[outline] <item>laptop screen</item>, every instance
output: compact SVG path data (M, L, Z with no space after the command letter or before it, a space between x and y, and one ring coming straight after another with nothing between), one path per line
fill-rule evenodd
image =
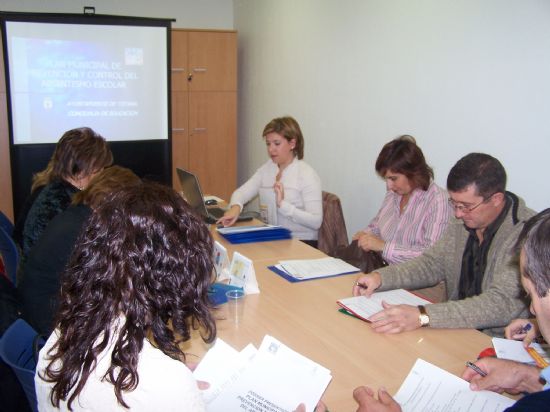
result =
M207 216L206 206L204 205L203 198L199 183L197 177L193 174L180 168L176 168L177 173L179 178L183 193L184 198L192 208L201 214Z

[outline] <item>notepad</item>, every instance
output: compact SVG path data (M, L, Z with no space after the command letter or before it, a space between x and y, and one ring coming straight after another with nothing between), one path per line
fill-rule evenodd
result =
M512 360L523 363L536 364L540 367L545 367L545 365L550 362L550 358L547 345L543 346L537 343L531 343L530 348L535 351L531 355L524 347L522 341L511 340L502 338L498 338L494 337L492 341L496 354L498 358Z
M373 293L371 297L359 296L351 297L338 300L337 302L340 306L360 319L367 321L369 317L383 310L382 301L384 301L389 304L405 304L414 306L431 304L431 302L403 289L393 290Z

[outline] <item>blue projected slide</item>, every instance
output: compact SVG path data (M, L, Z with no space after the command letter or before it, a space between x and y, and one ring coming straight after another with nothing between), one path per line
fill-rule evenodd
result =
M105 26L69 24L6 22L7 33L11 105L13 118L14 144L41 143L56 143L65 130L88 125L111 141L168 139L168 105L166 27L120 26Z

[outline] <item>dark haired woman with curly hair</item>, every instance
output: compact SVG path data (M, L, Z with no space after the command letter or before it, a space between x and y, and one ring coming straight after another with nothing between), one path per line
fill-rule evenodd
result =
M126 408L139 411L204 411L204 405L197 384L185 363L185 356L179 345L190 339L192 329L199 328L204 341L212 342L217 331L209 309L207 294L212 272L212 240L207 228L193 213L181 197L171 189L152 183L145 183L112 194L93 213L86 229L80 236L62 281L60 305L56 320L57 327L40 354L35 381L39 410L90 410L105 411Z

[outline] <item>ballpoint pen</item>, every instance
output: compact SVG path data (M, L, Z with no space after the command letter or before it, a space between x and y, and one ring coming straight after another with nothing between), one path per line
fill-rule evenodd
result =
M527 323L527 324L523 326L519 332L519 334L524 334L528 332L532 327L532 325L531 323Z
M466 366L470 368L480 375L480 376L485 377L487 376L487 373L481 369L476 365L473 363L469 361L467 361L466 364Z
M368 287L368 286L363 284L359 282L356 282L356 286L362 289L367 289Z

